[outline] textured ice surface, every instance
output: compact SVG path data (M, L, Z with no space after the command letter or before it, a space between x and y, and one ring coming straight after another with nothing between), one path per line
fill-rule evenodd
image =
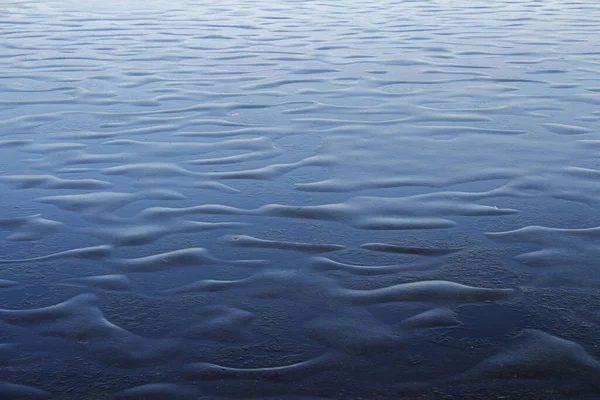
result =
M304 399L600 399L600 274L600 163L600 6L597 1L412 0L320 0L130 1L14 0L0 3L0 399Z

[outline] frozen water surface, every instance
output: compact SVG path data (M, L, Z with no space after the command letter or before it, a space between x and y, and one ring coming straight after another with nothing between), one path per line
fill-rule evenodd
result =
M308 1L241 0L207 1L107 1L17 0L0 2L0 399L443 399L600 399L600 158L600 5L595 1L522 0Z

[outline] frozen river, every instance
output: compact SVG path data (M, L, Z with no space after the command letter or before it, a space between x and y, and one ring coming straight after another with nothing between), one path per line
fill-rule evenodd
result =
M278 1L0 0L0 399L109 399L596 399L600 396L600 4L592 0L566 2L555 0Z

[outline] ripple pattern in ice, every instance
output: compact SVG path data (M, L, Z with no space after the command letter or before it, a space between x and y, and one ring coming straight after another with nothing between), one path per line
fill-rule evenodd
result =
M18 0L0 2L0 399L194 399L204 398L367 399L510 398L563 399L600 397L600 325L598 268L600 228L600 39L600 5L591 0L574 1L339 1L155 0L107 1Z

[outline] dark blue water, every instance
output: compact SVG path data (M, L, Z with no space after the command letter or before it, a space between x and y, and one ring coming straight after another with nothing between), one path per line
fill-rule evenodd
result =
M600 6L594 1L302 1L14 1L0 3L0 399L493 399L600 399L600 244Z

